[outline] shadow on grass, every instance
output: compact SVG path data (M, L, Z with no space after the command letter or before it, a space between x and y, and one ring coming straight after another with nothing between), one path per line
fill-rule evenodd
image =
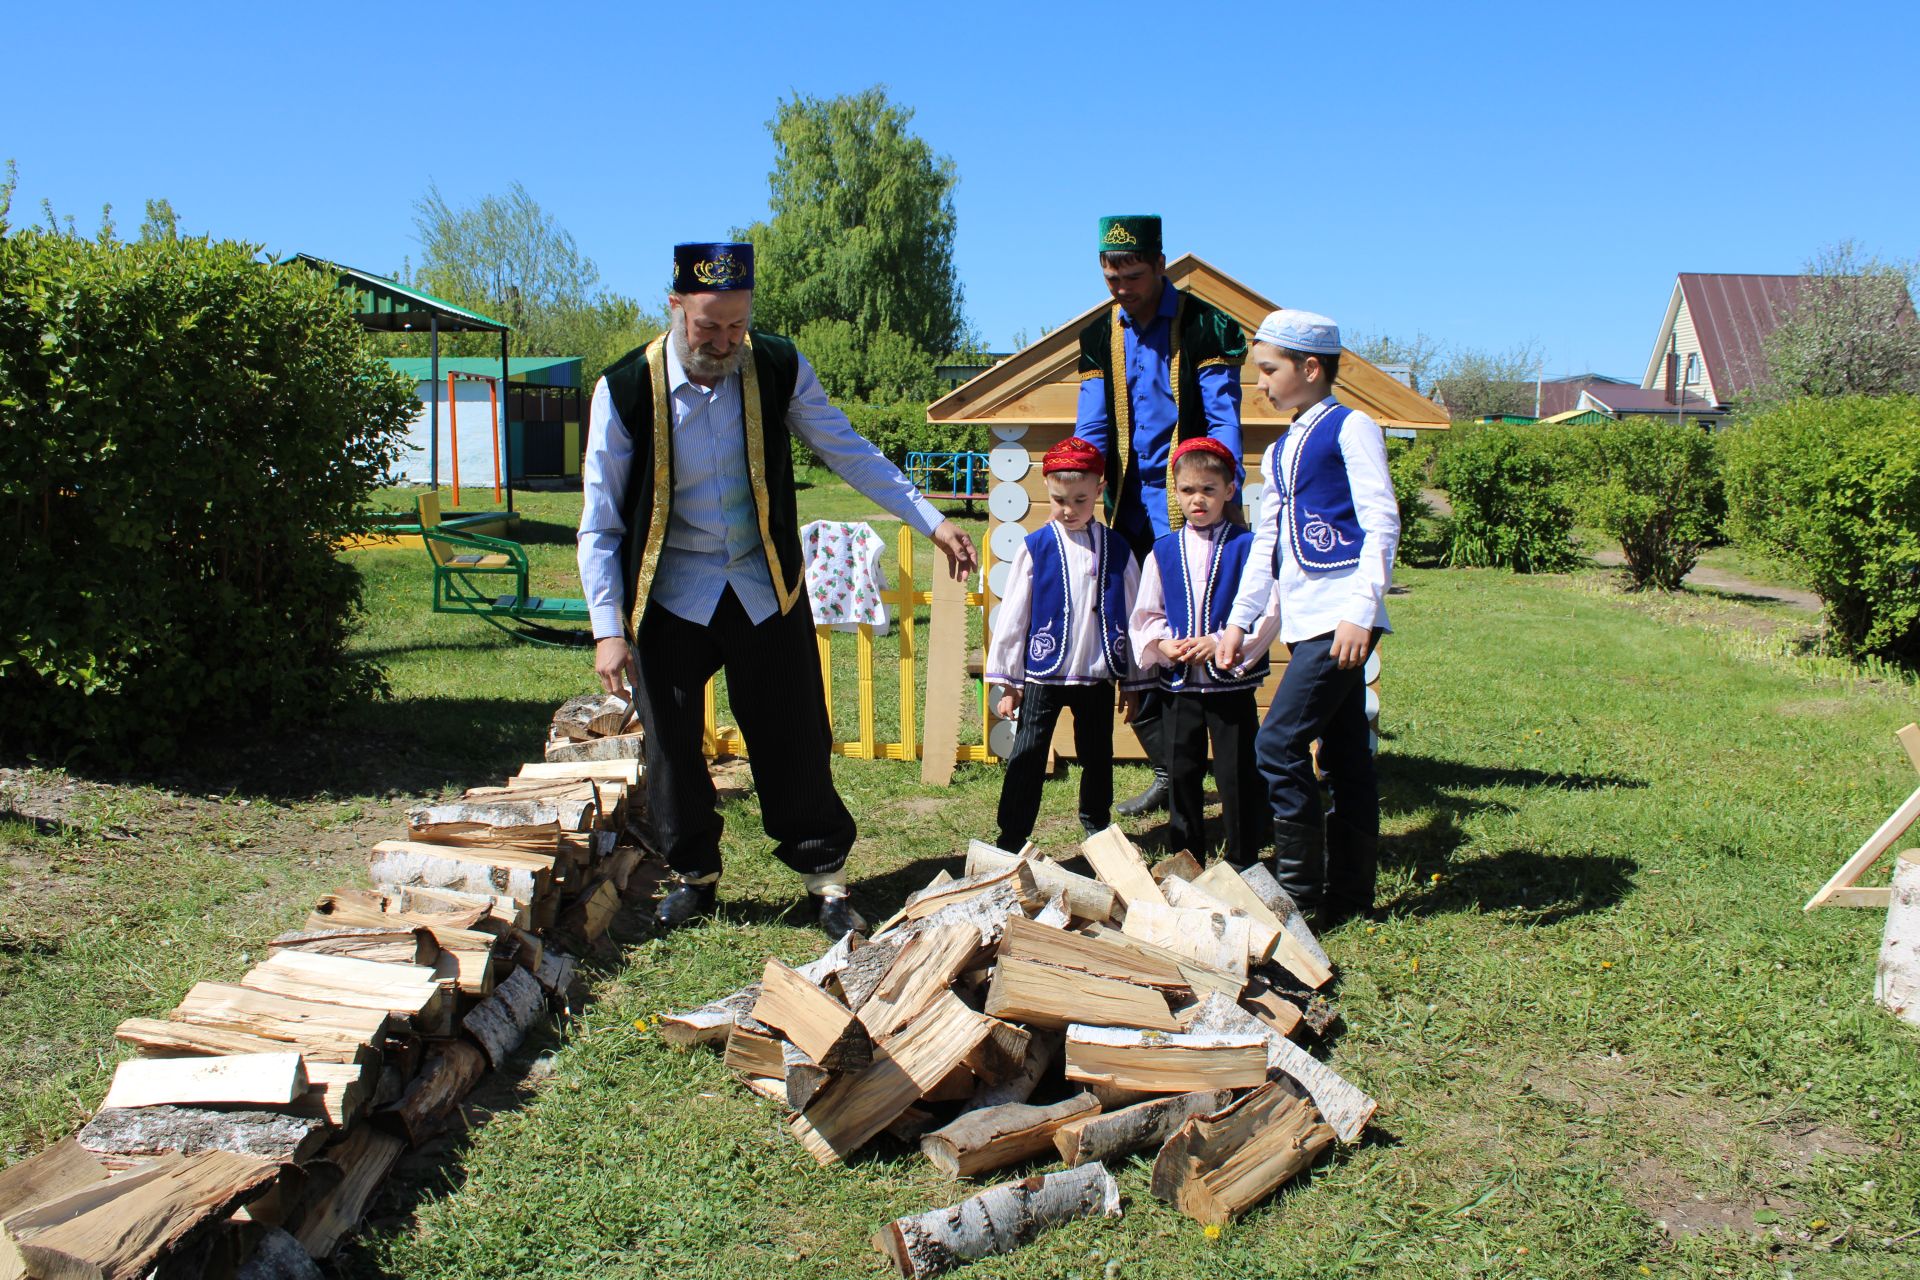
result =
M1530 923L1547 924L1614 905L1630 890L1638 862L1615 854L1550 854L1527 848L1512 848L1490 855L1458 859L1452 856L1468 842L1462 820L1481 811L1513 812L1516 804L1477 792L1504 787L1537 790L1590 791L1645 788L1646 780L1624 775L1551 772L1528 768L1477 766L1425 756L1393 754L1381 760L1382 815L1415 812L1429 815L1419 826L1380 838L1381 866L1407 868L1419 886L1438 874L1441 882L1431 893L1418 889L1385 907L1405 914L1429 915L1474 909L1516 914Z

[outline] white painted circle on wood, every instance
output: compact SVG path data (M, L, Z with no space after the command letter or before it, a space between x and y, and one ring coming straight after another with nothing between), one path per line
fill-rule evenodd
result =
M988 639L997 631L997 626L1002 607L1000 604L994 604L988 612L986 628Z
M1026 475L1031 465L1031 460L1024 446L1011 442L1004 442L993 447L989 455L989 468L995 479L1008 482L1018 481Z
M1028 428L1025 424L1013 423L995 423L992 428L994 434L1000 441L1016 441L1021 439L1027 434Z
M1377 757L1379 750L1379 742L1377 733L1369 732L1369 744L1370 754Z
M1363 683L1371 685L1377 682L1380 676L1381 662L1378 650L1376 649L1367 658L1363 668Z
M1007 720L995 722L988 734L988 746L994 755L1002 759L1009 758L1013 752L1017 731L1017 722Z
M994 528L990 537L990 544L993 555L997 561L1007 562L1013 560L1028 532L1018 523L1001 523Z
M1240 497L1243 507L1250 512L1258 512L1259 504L1265 492L1265 486L1255 482L1249 482L1243 486Z
M988 586L991 593L997 597L1004 597L1007 580L1010 572L1010 566L1005 560L994 563L988 574Z
M1364 692L1365 700L1366 716L1369 721L1377 721L1380 709L1380 700L1378 691L1371 687L1367 687Z
M992 489L989 496L989 508L993 516L1003 521L1017 523L1025 517L1031 505L1030 495L1017 483L1000 483Z

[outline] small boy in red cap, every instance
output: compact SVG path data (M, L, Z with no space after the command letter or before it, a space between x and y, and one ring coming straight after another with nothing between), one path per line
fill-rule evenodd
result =
M1215 780L1222 800L1225 858L1238 869L1249 866L1263 845L1267 802L1253 750L1259 725L1256 692L1268 671L1267 649L1278 626L1277 611L1270 609L1242 650L1254 659L1244 668L1224 666L1215 659L1253 542L1251 531L1223 517L1236 492L1236 460L1226 445L1208 436L1182 442L1173 452L1171 470L1177 505L1175 528L1157 540L1145 562L1129 628L1136 667L1144 674L1157 672L1163 694L1163 738L1169 782L1169 848L1206 856L1203 785L1211 738Z
M1138 580L1137 566L1125 541L1095 520L1105 485L1102 454L1085 440L1070 436L1046 452L1042 466L1051 520L1026 538L1009 563L1008 581L986 660L985 679L1003 690L996 709L1002 719L1019 717L1015 744L1006 764L998 815L998 847L1014 852L1027 843L1037 819L1049 746L1062 708L1073 711L1075 751L1081 772L1079 818L1088 835L1109 826L1112 795L1112 740L1116 682L1122 715L1130 719L1139 695L1128 649L1127 625Z

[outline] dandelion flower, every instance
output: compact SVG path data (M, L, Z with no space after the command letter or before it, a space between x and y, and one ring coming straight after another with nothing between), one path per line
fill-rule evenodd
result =
M1528 1255L1530 1251L1528 1247L1523 1245L1516 1248L1516 1256L1524 1256Z
M1600 963L1600 967L1604 970L1610 970L1613 966L1613 962L1609 960L1604 960Z
M1442 877L1441 873L1437 872L1431 873L1430 880L1432 884L1437 884L1441 881Z
M643 1017L635 1020L632 1025L635 1029L643 1032L649 1030L649 1025L646 1019Z
M1410 961L1410 971L1414 973L1418 972L1420 963L1417 956Z
M1209 1224L1205 1226L1203 1234L1209 1240L1215 1240L1219 1239L1222 1233L1221 1227L1216 1224Z
M1822 1230L1828 1226L1827 1220L1820 1218L1816 1218L1808 1224L1810 1230L1815 1231Z

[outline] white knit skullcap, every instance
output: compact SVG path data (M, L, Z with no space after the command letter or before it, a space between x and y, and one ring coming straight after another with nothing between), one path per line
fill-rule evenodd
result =
M1266 315L1255 336L1256 341L1308 354L1339 355L1342 349L1338 324L1327 316L1303 310L1283 308Z

